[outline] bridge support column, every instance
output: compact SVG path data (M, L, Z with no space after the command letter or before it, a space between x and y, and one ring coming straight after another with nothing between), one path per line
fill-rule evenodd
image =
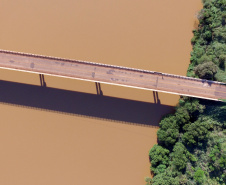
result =
M44 77L44 75L43 74L39 74L40 82L40 83L42 87L46 87L46 83Z
M101 89L100 83L99 82L95 82L96 87L97 95L101 95L102 96L103 95L103 91Z

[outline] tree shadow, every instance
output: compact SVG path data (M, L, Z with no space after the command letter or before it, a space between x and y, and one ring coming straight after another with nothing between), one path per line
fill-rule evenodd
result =
M160 120L163 115L173 112L174 108L171 106L144 102L124 99L98 95L65 90L53 88L45 88L38 86L0 80L0 102L20 106L25 106L30 108L41 109L49 111L53 111L66 114L70 114L82 116L87 117L91 117L97 119L105 119L118 122L122 122L132 124L136 124L146 126L158 126Z

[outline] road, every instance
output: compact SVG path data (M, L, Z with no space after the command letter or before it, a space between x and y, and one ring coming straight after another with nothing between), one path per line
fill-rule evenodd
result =
M214 100L219 101L226 100L226 84L218 82L198 79L175 75L144 70L129 68L118 66L108 65L96 63L72 60L38 55L21 53L15 52L10 51L0 50L0 68L21 71L32 73L42 74L89 81L104 83L108 84L124 86L136 88L156 91L169 93L187 96Z

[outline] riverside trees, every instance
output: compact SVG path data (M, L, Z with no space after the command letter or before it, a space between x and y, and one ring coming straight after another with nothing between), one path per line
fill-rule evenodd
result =
M226 73L225 69L226 55L226 43L225 45L226 39L226 0L203 0L204 7L199 14L198 18L200 23L198 29L193 31L194 35L191 41L193 45L193 50L191 53L191 63L189 67L187 75L189 76L202 78L215 80L219 81L226 82Z
M154 174L153 178L147 178L147 184L157 185L162 184L172 185L181 184L186 184L190 185L197 184L226 184L226 103L216 102L205 100L200 100L193 98L181 97L174 113L166 116L161 120L159 129L157 133L158 139L158 144L153 147L148 154L152 165L151 170ZM193 31L194 35L192 39L193 49L191 53L191 63L188 69L187 75L194 77L221 81L226 82L226 32L226 0L203 0L204 6L198 17L200 22L198 29Z

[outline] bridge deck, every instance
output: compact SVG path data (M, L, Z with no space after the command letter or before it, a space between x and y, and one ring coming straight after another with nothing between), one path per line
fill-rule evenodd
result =
M7 69L22 71L33 73L51 75L63 77L104 83L131 87L150 90L182 95L207 99L218 100L226 99L226 85L222 83L192 78L149 71L116 66L100 64L96 63L71 60L37 55L20 53L2 50L0 50L0 68Z

